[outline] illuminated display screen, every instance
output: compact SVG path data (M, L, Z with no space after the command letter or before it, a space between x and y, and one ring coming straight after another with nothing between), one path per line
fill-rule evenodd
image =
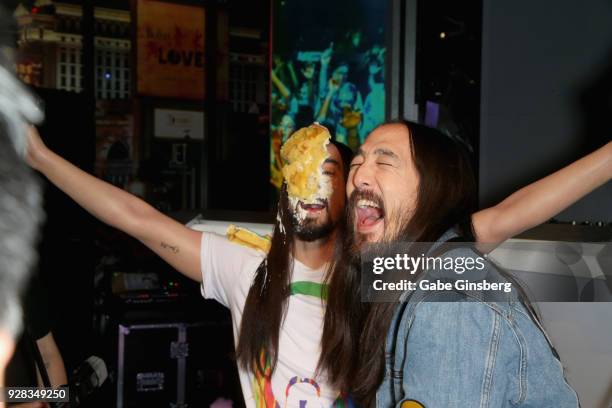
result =
M387 2L362 0L312 0L307 2L296 0L274 0L271 78L271 183L279 188L282 182L279 152L282 144L293 131L317 121L328 128L335 139L357 149L369 132L384 120L385 104L384 78L385 74L385 25L387 17Z

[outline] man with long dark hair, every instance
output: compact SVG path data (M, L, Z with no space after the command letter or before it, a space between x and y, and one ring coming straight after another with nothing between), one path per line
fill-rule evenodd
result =
M366 243L432 242L461 237L469 241L489 242L488 237L481 235L482 218L490 216L485 212L475 212L476 186L469 159L456 142L436 130L408 122L396 122L378 127L368 138L352 162L346 191L349 196L347 237L331 278L322 343L321 368L327 372L331 383L363 405L398 406L404 402L433 407L578 406L576 394L565 382L561 366L539 323L522 296L493 307L489 302L479 302L458 291L437 292L425 302L422 297L404 307L402 303L362 303L360 251ZM514 194L499 205L519 205L522 223L527 219L534 224L549 210L560 211L579 197L608 181L612 175L612 143L594 153ZM547 189L537 205L523 198L541 188ZM509 281L489 264L488 275L501 283ZM493 221L501 225L518 222L506 213ZM468 250L448 252L451 257L474 254Z
M48 149L32 128L28 152L29 163L96 217L140 240L180 272L194 280L201 282L204 297L217 300L231 310L242 386L246 405L250 407L274 407L283 402L289 407L299 406L300 401L331 405L338 397L337 392L326 384L325 379L315 377L319 353L326 292L323 284L333 252L339 221L343 219L345 203L345 184L352 153L348 147L330 140L325 148L327 153L320 168L315 169L329 183L329 194L322 202L308 203L290 200L285 183L281 193L271 247L269 253L236 244L217 234L194 231L169 218L138 198L83 172Z

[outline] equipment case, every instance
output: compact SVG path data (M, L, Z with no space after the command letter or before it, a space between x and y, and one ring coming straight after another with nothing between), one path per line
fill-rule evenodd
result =
M235 400L240 397L238 373L233 358L233 342L230 325L217 323L179 323L119 324L117 366L117 408L148 407L180 408L207 407L219 396ZM235 401L234 407L242 405L243 401Z

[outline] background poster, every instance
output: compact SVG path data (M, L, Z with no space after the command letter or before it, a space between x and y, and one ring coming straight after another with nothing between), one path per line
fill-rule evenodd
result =
M307 2L296 0L274 0L271 79L271 183L279 188L283 180L280 174L280 146L293 131L316 121L327 127L334 138L356 150L370 131L384 120L385 104L384 74L385 62L385 25L387 18L388 1L348 0L312 0Z
M204 8L150 0L137 0L137 92L142 95L183 99L203 99L205 95L204 71L205 67L204 55L205 13Z

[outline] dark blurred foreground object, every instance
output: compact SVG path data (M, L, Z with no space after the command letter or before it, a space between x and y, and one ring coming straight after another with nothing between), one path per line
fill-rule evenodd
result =
M70 408L85 407L83 403L94 397L96 392L100 389L105 382L108 376L108 372L105 362L100 358L96 356L91 356L75 369L68 382L70 402L57 404L54 408Z
M0 6L0 387L3 387L5 367L13 352L15 340L22 328L22 317L19 296L30 275L30 268L37 258L34 243L37 237L39 224L43 217L41 209L41 196L38 182L32 172L22 160L26 144L26 123L41 121L42 115L32 96L19 82L12 71L12 43L11 29L14 25L9 10L4 10L4 1Z

